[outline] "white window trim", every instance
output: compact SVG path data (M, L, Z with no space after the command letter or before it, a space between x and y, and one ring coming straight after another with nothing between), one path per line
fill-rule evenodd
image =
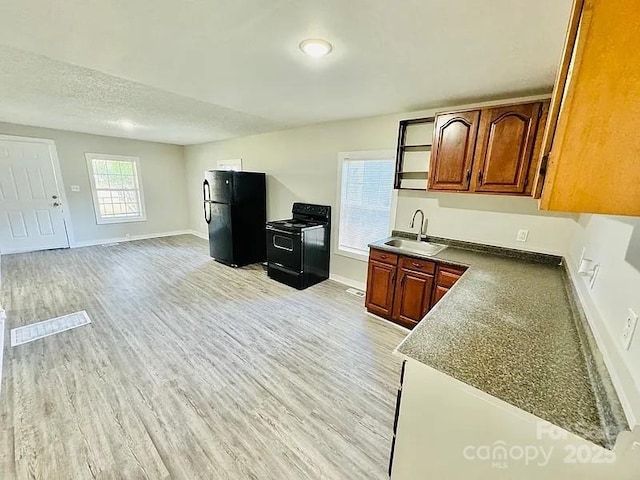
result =
M337 209L337 217L335 223L334 252L338 255L365 262L368 262L368 254L363 253L354 250L341 248L339 243L342 187L342 178L343 164L345 160L373 160L396 159L396 150L373 150L371 151L362 151L340 152L338 154L337 191L337 197L336 201ZM390 235L394 227L396 218L398 193L397 189L393 189L392 196L391 212L388 233Z
M85 156L88 170L93 201L95 218L98 225L124 223L143 222L147 220L145 202L142 181L142 177L139 157L118 155L93 153L86 153ZM138 187L140 198L141 213L139 217L105 218L101 218L99 203L98 199L92 159L104 160L125 161L135 162L138 183Z

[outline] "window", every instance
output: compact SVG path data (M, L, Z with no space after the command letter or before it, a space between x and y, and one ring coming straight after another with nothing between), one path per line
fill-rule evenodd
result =
M369 243L388 236L392 219L393 191L393 183L395 168L395 153L391 151L378 151L374 152L348 152L339 154L339 214L338 253L360 259L367 256Z
M96 154L86 153L97 223L101 224L130 222L146 220L143 195L140 178L139 158L123 156Z

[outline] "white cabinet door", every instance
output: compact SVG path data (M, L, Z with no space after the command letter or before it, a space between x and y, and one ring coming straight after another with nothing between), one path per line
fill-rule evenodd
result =
M392 480L536 480L564 479L575 480L638 480L640 476L640 449L636 448L634 442L640 443L640 429L621 433L614 451L607 450L505 402L413 360L408 360L405 369L391 477Z
M50 144L36 141L0 139L0 250L4 253L62 248L70 247L64 221L59 188L54 168Z

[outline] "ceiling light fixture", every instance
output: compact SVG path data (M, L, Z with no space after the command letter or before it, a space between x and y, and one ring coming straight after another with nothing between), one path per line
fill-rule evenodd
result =
M127 130L130 130L134 128L135 126L134 122L133 122L129 120L124 120L124 119L118 121L119 126Z
M332 45L328 42L324 40L320 39L306 39L299 44L299 48L306 54L312 57L318 58L324 56L328 54L332 51Z

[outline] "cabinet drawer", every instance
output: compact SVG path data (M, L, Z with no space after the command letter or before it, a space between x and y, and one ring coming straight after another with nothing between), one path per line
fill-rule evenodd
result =
M454 285L464 272L464 270L453 267L438 267L438 273L436 279L436 285L446 288L450 288Z
M369 259L388 264L392 265L396 265L398 261L398 255L391 253L375 249L371 249L370 252Z
M400 257L400 267L405 269L423 272L433 274L435 271L435 263L430 261L415 258L405 257Z

